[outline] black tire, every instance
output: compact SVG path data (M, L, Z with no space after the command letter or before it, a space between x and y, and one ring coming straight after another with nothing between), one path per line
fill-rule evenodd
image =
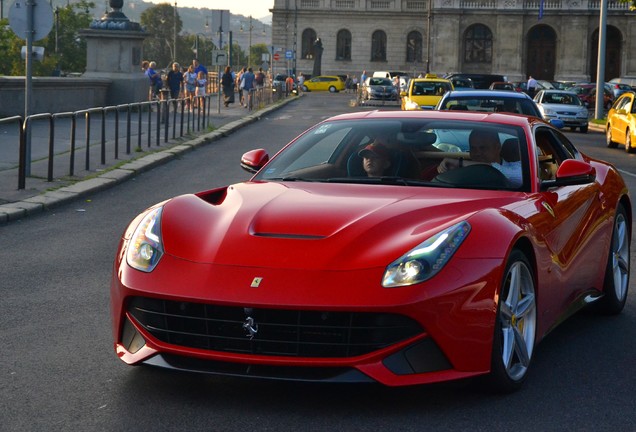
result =
M520 250L515 249L511 253L506 266L503 279L501 283L499 301L495 323L491 361L491 372L487 379L490 388L495 391L505 393L515 391L522 386L527 377L536 340L537 313L536 308L535 279L529 260Z
M302 87L302 91L305 92L309 92L309 90L304 84Z
M585 126L581 126L580 128L580 132L583 133L588 133L588 127L587 125Z
M612 140L611 131L611 127L610 123L607 123L606 128L606 144L608 148L615 148L617 147L617 143L616 142Z
M618 314L622 311L626 302L629 284L630 264L630 253L631 229L627 214L622 204L619 204L616 211L608 259L606 269L603 292L604 295L598 303L599 311L605 314L613 315Z
M330 86L329 88L329 92L333 93L337 92L337 90L335 86Z
M627 153L633 153L636 149L634 148L632 143L631 140L630 130L628 128L625 133L625 149Z

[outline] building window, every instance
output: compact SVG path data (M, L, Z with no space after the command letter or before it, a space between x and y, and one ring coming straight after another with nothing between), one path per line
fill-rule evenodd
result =
M350 31L346 30L340 30L337 35L336 60L351 60L351 47L352 39Z
M492 33L489 28L481 24L476 24L469 27L465 33L464 44L464 61L467 63L492 63Z
M371 61L386 61L386 53L387 41L386 32L378 30L373 33L372 37L371 56Z
M317 33L312 29L305 29L302 34L301 59L314 59L314 47L313 49L314 44L317 39Z
M422 43L423 39L421 33L417 31L413 31L408 34L407 38L406 57L406 62L410 63L421 62L422 60Z

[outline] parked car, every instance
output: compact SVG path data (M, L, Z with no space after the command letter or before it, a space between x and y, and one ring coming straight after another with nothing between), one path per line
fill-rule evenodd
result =
M617 83L629 85L632 89L632 90L636 91L636 77L632 76L633 77L624 76L622 77L614 78L609 81L611 83Z
M515 86L512 82L493 82L489 87L490 90L500 90L517 91L516 87Z
M387 78L369 77L366 80L361 89L361 96L363 100L374 100L395 101L399 100L399 95L398 90L391 79Z
M438 110L453 110L489 112L505 112L535 116L542 119L542 115L536 104L527 94L520 92L509 92L494 90L468 90L459 92L453 91L446 93L441 99L436 108Z
M453 85L454 90L460 91L463 90L467 90L474 89L474 86L471 79L470 78L466 78L459 76L458 76L450 79L450 80Z
M612 91L612 96L613 100L614 100L624 93L633 90L632 87L627 84L620 83L614 82L607 82L609 83L605 83L606 89L607 87L611 93Z
M423 78L414 78L409 81L408 89L400 93L401 99L401 110L417 110L426 109L433 110L441 98L446 92L453 90L453 85L449 80L440 78L433 74L428 74Z
M582 133L588 133L589 116L589 112L587 108L581 101L575 92L562 90L541 90L535 95L534 99L541 112L543 118L547 120L557 119L563 121L564 127L568 127L572 130L579 128Z
M491 82L504 82L508 81L507 77L503 75L495 74L488 74L466 73L452 73L445 76L445 78L451 80L454 78L469 78L472 82L475 89L489 89Z
M614 148L618 145L624 145L626 151L631 153L636 150L636 93L632 92L628 92L621 95L616 101L608 112L606 124L606 142L608 147Z
M338 76L316 76L304 81L302 90L306 92L315 91L322 91L337 92L341 91L345 89L345 84L343 80Z
M570 88L570 90L576 93L581 101L586 107L591 108L595 107L596 101L596 84L592 83L587 84L578 84ZM603 107L608 110L612 105L613 101L613 96L609 89L604 86L604 96Z
M483 376L498 390L509 391L521 388L532 366L537 345L558 323L592 302L597 312L619 314L625 306L629 284L632 204L626 185L616 167L580 153L564 134L538 118L500 113L369 111L332 117L307 130L272 158L261 148L243 154L240 165L255 174L249 181L173 198L154 205L135 217L119 239L111 279L111 323L116 355L123 363L236 377L327 382L375 382L391 386L403 386ZM470 164L470 152L448 153L437 148L446 142L467 149L474 133L487 134L522 182L515 187L494 164ZM453 169L425 181L419 168L446 158L465 162L465 167ZM360 164L381 154L390 161L384 177L367 177Z

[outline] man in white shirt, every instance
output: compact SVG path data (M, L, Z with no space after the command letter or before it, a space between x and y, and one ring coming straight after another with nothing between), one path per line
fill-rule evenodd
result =
M505 161L501 156L501 143L497 132L493 130L483 129L474 129L469 136L470 156L470 161L463 161L459 159L449 158L445 158L438 167L438 172L442 173L450 169L476 164L489 164L504 174L513 187L520 187L523 182L521 161Z

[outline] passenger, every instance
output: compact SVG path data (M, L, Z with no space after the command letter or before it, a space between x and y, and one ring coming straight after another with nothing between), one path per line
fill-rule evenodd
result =
M391 166L391 157L390 150L382 143L375 141L358 152L358 155L363 158L362 165L368 177L379 177L385 175L386 170Z
M438 167L438 172L441 173L463 166L478 164L489 164L504 174L513 187L519 187L523 184L521 161L506 161L501 156L501 143L497 132L495 131L480 129L474 129L469 136L470 161L463 161L459 159L451 158L444 158Z

